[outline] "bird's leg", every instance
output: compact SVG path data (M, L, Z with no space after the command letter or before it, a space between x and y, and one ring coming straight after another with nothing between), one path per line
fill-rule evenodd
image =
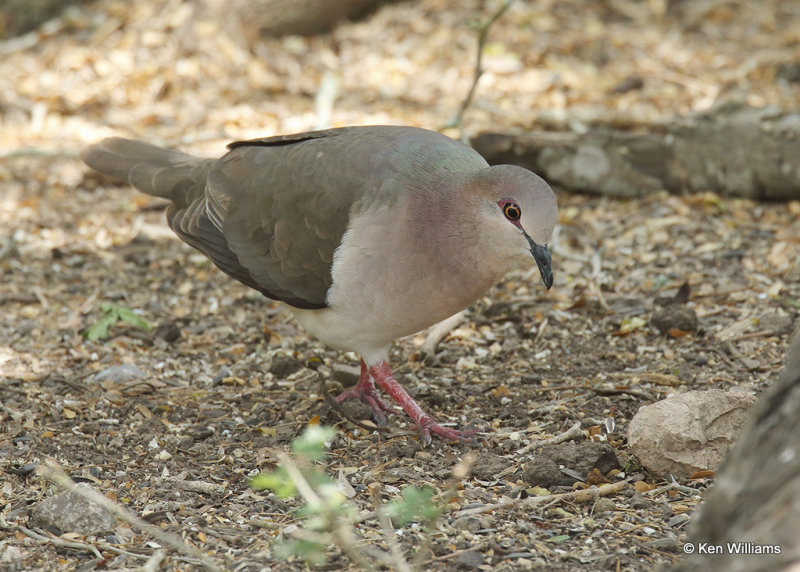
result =
M359 380L353 388L345 391L336 397L336 402L339 403L351 399L358 399L367 405L372 409L374 420L380 426L384 425L386 421L386 413L393 414L398 412L381 400L376 390L372 376L363 359L361 361L361 372Z
M443 427L435 421L424 411L395 379L388 364L382 361L370 367L368 371L376 383L398 403L406 414L416 423L416 427L423 441L428 445L431 441L431 434L446 440L453 440L463 442L474 441L477 430L459 430Z

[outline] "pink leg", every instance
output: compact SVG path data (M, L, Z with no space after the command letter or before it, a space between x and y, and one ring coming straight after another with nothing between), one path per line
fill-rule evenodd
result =
M464 442L474 441L477 430L471 430L463 431L442 427L427 414L422 409L394 378L388 364L383 361L369 368L370 377L401 406L404 411L416 424L417 429L424 443L430 444L432 434L443 439Z
M361 361L361 374L356 386L349 390L343 392L335 398L338 404L350 399L358 399L367 405L372 409L374 418L377 424L381 427L386 421L386 413L393 414L398 412L381 400L377 392L371 375L363 359Z

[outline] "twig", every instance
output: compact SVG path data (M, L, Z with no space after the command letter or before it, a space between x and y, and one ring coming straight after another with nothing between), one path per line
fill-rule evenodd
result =
M514 0L505 0L502 6L486 21L476 26L479 31L477 49L477 55L473 75L473 82L465 98L462 102L458 111L442 129L457 127L460 131L459 135L461 139L464 139L462 123L464 113L471 104L478 83L484 72L482 66L483 52L489 31L491 27L508 9Z
M52 459L48 459L36 469L39 474L53 481L66 490L77 494L105 508L117 517L134 527L147 533L159 542L195 559L206 569L221 572L221 569L195 547L186 542L178 536L165 532L158 527L150 524L132 514L116 503L91 488L78 486L64 471L60 465Z
M340 547L353 561L361 570L375 570L374 566L365 559L358 541L355 537L350 523L343 522L341 518L334 516L333 521L332 533L336 541L336 545ZM323 501L306 479L298 467L288 454L281 452L277 456L280 466L284 469L304 501L312 508L318 508L323 506Z
M770 329L753 332L744 333L729 339L725 341L732 342L730 343L761 337L772 336L776 333Z
M607 496L621 491L628 485L630 477L620 482L560 494L541 496L535 496L510 500L479 507L457 511L453 516L460 517L486 513L511 508L561 502L591 502L600 497Z
M549 319L548 317L545 317L540 325L536 334L533 341L533 345L536 346L539 342L542 337L546 327L548 325Z
M468 548L461 549L450 553L427 560L421 563L422 569L435 562L439 562L448 560L458 556L467 552L477 552L479 553L488 547L490 542L485 541L474 545L473 545Z
M693 496L698 496L702 494L699 490L689 487L684 486L674 482L669 484L668 484L646 492L644 494L648 496L656 496L665 492L672 490L676 490L685 494Z
M314 125L314 129L326 129L330 127L331 123L330 119L339 88L339 77L335 72L328 70L323 75L321 83L314 102L316 117Z
M42 535L21 525L17 525L17 530L18 530L27 536L38 541L52 544L55 546L67 548L71 548L79 550L92 552L98 559L102 560L103 557L96 547L90 544L74 541L68 541L55 537Z
M175 485L184 491L195 492L203 494L224 494L226 491L226 485L196 480L189 481L173 477L158 477L155 479L157 483L167 483Z
M584 436L583 432L580 427L580 422L577 422L564 432L551 438L540 441L537 441L528 445L517 451L517 455L524 454L533 449L545 446L553 445L579 438Z
M156 572L166 556L166 551L162 550L157 550L143 566L139 568L139 572Z
M393 562L393 567L400 572L412 572L412 569L406 560L403 554L391 522L385 511L381 507L377 507L376 512L377 518L384 538L388 546Z
M640 390L628 388L602 388L594 387L589 390L600 395L620 395L625 394L647 400L656 400L657 398L651 393L645 390Z

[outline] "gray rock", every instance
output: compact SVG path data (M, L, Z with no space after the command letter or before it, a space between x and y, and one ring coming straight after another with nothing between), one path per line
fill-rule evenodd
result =
M93 378L94 383L102 383L106 382L115 383L123 383L138 379L146 378L148 376L139 368L132 364L122 364L124 365L112 366L96 374Z
M612 512L616 510L616 506L613 500L609 498L605 497L600 497L594 504L593 509L593 513L597 514L605 512Z
M632 509L647 509L654 505L654 501L645 497L640 494L636 493L629 499L629 503Z
M686 332L694 332L698 326L698 319L694 310L690 307L682 306L673 304L665 307L655 312L651 320L652 325L662 334L668 334L670 330L678 330Z
M780 336L787 335L792 331L793 321L792 317L783 311L773 311L764 313L759 319L759 329L768 330L772 331L774 335Z
M279 353L272 358L272 362L269 368L269 372L279 378L284 379L293 373L299 370L303 365L301 361L292 355L284 353Z
M739 392L725 392L721 390L691 391L642 407L630 422L628 433L629 449L653 475L665 477L672 475L686 477L697 471L716 469L735 440L746 418L747 412L756 401L756 397Z
M350 387L355 385L358 381L360 377L360 367L348 365L347 364L335 363L333 366L333 379L341 383L343 387Z
M42 501L33 509L31 517L33 523L44 528L60 530L62 533L71 532L83 535L96 535L113 530L117 525L115 517L105 508L81 496L78 492L68 491ZM80 484L76 486L92 489L88 485Z
M473 533L480 529L489 528L489 522L487 518L475 515L469 516L461 517L453 521L451 525L455 530L465 530Z
M484 564L484 556L478 552L470 551L461 553L454 559L457 569L464 570L477 570L482 568Z

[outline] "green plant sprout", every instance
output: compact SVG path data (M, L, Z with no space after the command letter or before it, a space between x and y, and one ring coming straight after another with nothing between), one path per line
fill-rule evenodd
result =
M332 545L338 546L363 570L376 570L374 563L402 570L412 570L399 550L392 525L402 527L415 522L430 523L441 514L441 508L433 501L434 491L430 486L424 488L409 486L402 491L402 498L377 507L376 511L360 516L357 507L341 492L335 480L326 474L322 465L327 456L326 447L336 434L331 426L309 426L307 430L292 442L292 456L282 453L278 455L279 465L275 470L257 475L251 479L250 486L256 490L270 489L281 498L300 497L304 504L295 512L303 525L291 532L292 538L276 545L274 556L286 559L294 556L302 559L312 566L322 566L328 561L327 550ZM358 535L355 527L375 520L391 549L391 553L380 551L366 545Z
M147 331L151 330L152 326L143 318L139 316L131 309L121 306L105 302L100 304L100 308L102 315L100 319L84 331L82 335L87 339L91 341L103 340L109 336L110 328L120 321L140 329Z

